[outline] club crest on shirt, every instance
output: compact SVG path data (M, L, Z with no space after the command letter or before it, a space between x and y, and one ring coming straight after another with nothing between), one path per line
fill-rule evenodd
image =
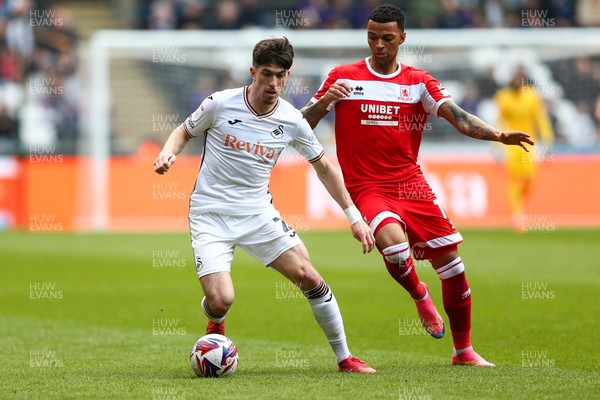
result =
M284 132L283 131L283 125L279 125L275 130L271 131L271 136L276 139L278 139L282 137Z
M399 95L398 99L405 102L411 102L412 98L410 94L410 87L405 85L399 85Z

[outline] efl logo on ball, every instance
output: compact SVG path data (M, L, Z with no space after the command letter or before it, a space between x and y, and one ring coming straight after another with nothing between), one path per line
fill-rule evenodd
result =
M200 338L194 345L190 353L190 360L191 366L195 373L200 377L212 377L217 378L233 374L237 368L238 360L238 352L234 343L228 337L218 334L210 334Z

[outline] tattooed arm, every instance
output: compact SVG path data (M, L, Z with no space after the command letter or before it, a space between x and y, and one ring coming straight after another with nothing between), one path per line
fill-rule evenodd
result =
M507 145L517 145L529 152L525 144L533 145L534 143L528 134L520 131L502 131L497 129L486 123L479 118L467 112L462 109L452 101L447 101L441 105L438 111L438 116L442 117L455 127L462 134L476 139L492 141L497 141Z
M312 129L314 129L320 120L329 113L328 107L332 103L350 95L352 88L343 82L332 84L324 96L320 98L318 102L310 102L300 110Z
M323 106L317 102L316 103L311 101L304 107L300 110L304 117L307 121L312 129L316 127L318 123L324 116L328 114L327 106Z

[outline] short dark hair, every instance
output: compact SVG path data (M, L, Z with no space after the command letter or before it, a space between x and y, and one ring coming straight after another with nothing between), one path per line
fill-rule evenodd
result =
M286 70L290 69L293 63L294 53L293 47L286 37L276 38L263 39L256 44L253 51L253 67L256 68L263 65L273 64Z
M404 31L405 16L402 10L398 7L394 5L388 4L382 4L373 9L369 15L368 19L378 23L383 23L396 22L400 31Z

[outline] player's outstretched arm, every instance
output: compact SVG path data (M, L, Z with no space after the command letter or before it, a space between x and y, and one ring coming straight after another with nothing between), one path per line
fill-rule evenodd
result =
M476 139L501 142L506 145L515 145L519 146L528 152L529 151L525 144L534 145L534 143L531 139L529 134L519 131L502 131L497 129L486 123L479 118L467 112L462 109L452 101L447 101L440 106L438 112L438 116L442 117L455 127L462 134Z
M183 150L191 138L188 134L183 124L181 124L172 131L163 148L154 162L154 168L155 172L162 175L162 174L166 173L176 160L176 156Z
M321 181L329 193L345 212L349 220L353 237L362 243L363 253L367 253L373 250L375 243L375 238L370 228L362 219L360 213L353 203L348 192L344 186L341 175L331 162L322 156L319 160L311 163Z
M324 95L316 102L311 101L304 107L300 110L304 117L308 122L311 128L315 128L320 120L327 115L329 111L328 107L333 102L341 99L350 95L352 88L347 84L343 82L332 84Z

